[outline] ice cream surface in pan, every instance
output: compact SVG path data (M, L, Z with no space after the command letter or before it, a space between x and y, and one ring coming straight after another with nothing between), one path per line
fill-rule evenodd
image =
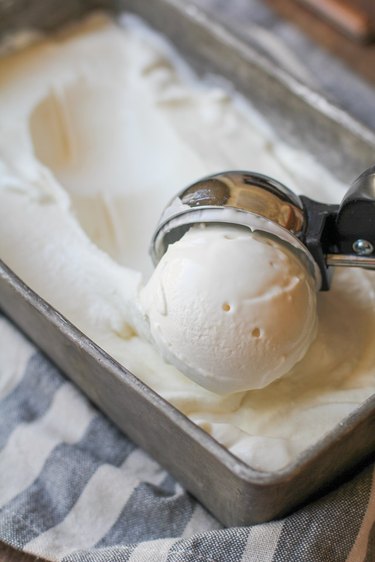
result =
M224 82L213 78L200 81L174 51L160 36L145 28L137 19L127 16L118 25L105 16L96 16L59 35L39 40L28 47L3 57L0 63L0 256L26 283L105 350L244 461L261 470L276 470L286 465L348 415L375 391L375 334L374 274L357 270L337 271L331 291L317 295L318 333L305 355L286 375L262 389L220 395L205 389L168 364L148 341L137 303L152 269L147 249L154 226L165 204L177 190L200 177L225 169L250 169L273 176L299 192L330 203L340 201L346 189L307 155L286 146L269 128L265 120ZM285 317L274 318L280 330Z

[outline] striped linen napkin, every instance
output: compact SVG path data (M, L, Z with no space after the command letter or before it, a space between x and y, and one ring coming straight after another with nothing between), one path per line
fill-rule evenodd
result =
M69 562L238 562L375 562L375 487L373 466L369 466L353 479L326 496L285 519L257 526L225 529L165 471L144 452L123 435L98 411L86 399L6 318L0 315L0 540L15 548L49 560Z

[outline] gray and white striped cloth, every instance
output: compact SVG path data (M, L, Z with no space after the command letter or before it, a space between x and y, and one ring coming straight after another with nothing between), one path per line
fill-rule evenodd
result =
M87 400L6 318L0 315L0 540L16 548L46 559L84 562L238 562L373 562L375 558L375 494L374 467L370 465L341 487L283 520L246 528L225 529L165 471L144 452L123 435L99 412Z

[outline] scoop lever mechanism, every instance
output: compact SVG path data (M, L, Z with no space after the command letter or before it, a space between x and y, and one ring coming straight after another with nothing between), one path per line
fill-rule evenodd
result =
M328 290L332 271L331 267L358 267L368 269L375 269L375 165L364 171L354 182L343 199L340 205L327 205L302 196L301 200L304 207L306 222L305 228L301 239L308 249L319 266L322 277L321 290Z

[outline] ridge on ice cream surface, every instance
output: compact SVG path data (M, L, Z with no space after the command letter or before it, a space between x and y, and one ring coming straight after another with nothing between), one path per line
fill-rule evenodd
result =
M252 169L275 177L296 191L330 203L341 199L345 188L307 155L285 146L245 100L214 82L200 82L161 37L145 28L137 19L126 16L119 25L102 15L84 21L68 33L42 40L21 51L5 56L0 62L0 258L33 289L110 354L239 457L260 470L277 470L292 461L298 454L325 434L375 391L374 306L375 276L369 271L337 270L331 292L318 295L318 335L303 359L287 375L263 389L221 396L204 389L167 364L143 336L135 303L152 267L147 252L152 230L165 203L178 189L202 176L224 169Z

